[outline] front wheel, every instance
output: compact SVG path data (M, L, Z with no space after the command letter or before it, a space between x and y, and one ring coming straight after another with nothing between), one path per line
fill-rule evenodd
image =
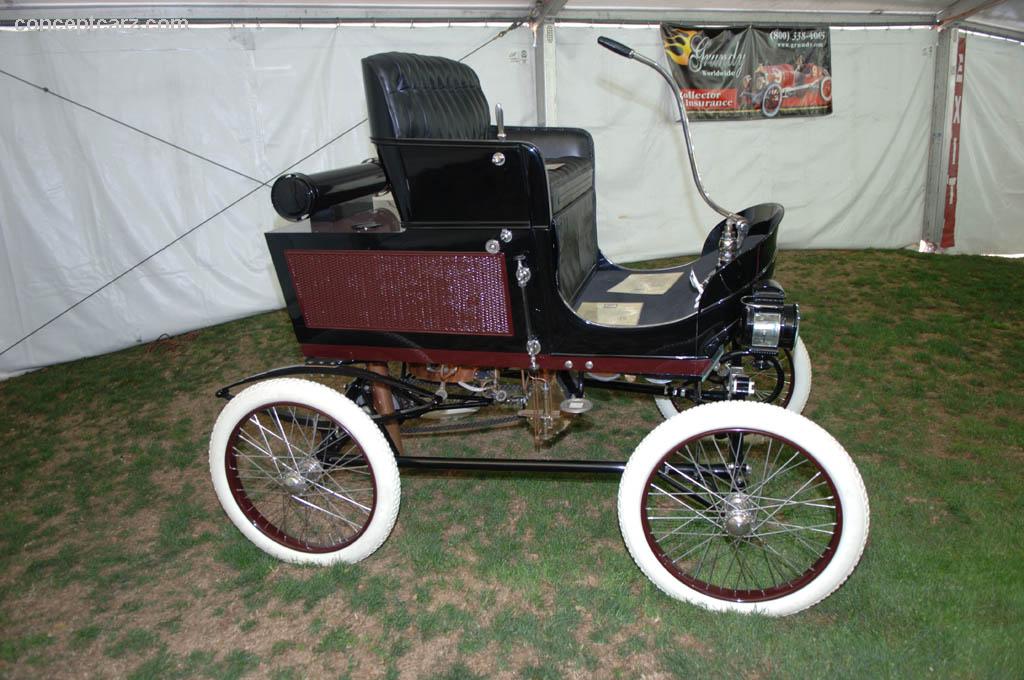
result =
M779 111L781 107L783 99L783 91L781 87L778 83L770 83L765 90L763 94L761 105L763 115L768 118L774 117Z
M797 413L801 413L807 402L811 388L812 376L812 368L808 352L802 338L798 337L793 350L781 350L777 357L773 357L759 365L755 357L743 356L740 361L746 375L752 379L755 387L755 393L750 400L771 403ZM667 419L692 406L692 402L684 398L656 397L655 402L663 418ZM706 387L723 387L718 384L710 384ZM715 382L715 376L710 376L708 382Z
M216 494L231 522L255 545L272 556L294 563L323 564L359 561L374 552L390 534L396 520L400 499L399 473L390 445L372 419L357 404L322 384L285 377L260 383L243 390L224 407L212 431L208 460Z
M644 439L629 459L621 480L618 499L619 522L623 538L636 563L655 585L672 597L712 609L780 616L795 613L824 599L847 579L859 560L868 536L869 502L860 474L847 453L825 430L800 415L772 405L746 402L726 402L693 408L661 424Z

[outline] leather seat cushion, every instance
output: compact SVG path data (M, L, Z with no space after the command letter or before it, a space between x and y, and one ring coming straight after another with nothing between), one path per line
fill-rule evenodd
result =
M469 66L447 58L393 52L373 55L362 60L363 74L372 137L381 138L483 139L488 137L490 118L487 102L476 74Z
M593 166L589 159L577 157L560 157L556 158L545 158L545 164L548 169L549 188L551 203L552 213L556 214L560 212L584 193L592 189Z
M555 229L558 247L558 258L557 277L560 290L563 296L570 304L574 303L577 295L596 266L598 258L598 246L595 222L593 192L587 191L561 211L555 215Z

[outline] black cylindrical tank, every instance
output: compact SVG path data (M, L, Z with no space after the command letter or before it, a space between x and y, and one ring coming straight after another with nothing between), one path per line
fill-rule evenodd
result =
M381 166L374 160L357 165L308 175L297 173L283 175L274 182L271 192L272 203L277 213L286 219L294 221L302 220L319 211L337 204L381 191L387 187L387 179Z

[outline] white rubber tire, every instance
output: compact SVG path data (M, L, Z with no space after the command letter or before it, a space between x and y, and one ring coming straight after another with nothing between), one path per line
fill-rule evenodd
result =
M798 337L793 350L790 353L793 370L793 391L786 409L801 414L809 398L812 381L812 368L808 352L802 338ZM655 403L663 418L668 419L680 413L670 397L655 397Z
M212 432L209 450L210 471L217 497L232 523L257 547L276 558L293 563L326 565L339 562L354 563L366 558L380 547L392 531L398 514L401 494L398 468L391 448L380 429L361 408L338 392L319 383L291 378L281 378L258 383L245 389L227 403L218 418ZM320 553L303 552L286 546L270 538L248 520L238 505L230 489L225 464L228 443L240 420L261 407L281 402L306 406L319 410L343 426L362 449L372 469L375 482L375 505L372 517L362 534L353 542L335 551Z
M785 409L797 413L802 413L808 400L812 384L812 367L810 357L802 338L798 336L797 340L791 353L791 358L793 369L793 392Z
M781 616L798 612L817 603L835 591L850 575L859 561L867 539L869 527L869 503L862 479L853 461L840 444L822 428L801 415L769 404L736 401L703 405L686 411L658 426L641 442L628 461L620 483L618 498L618 518L624 541L636 564L655 585L669 596L713 610ZM832 479L842 507L842 530L835 554L820 575L798 590L775 599L761 602L737 602L715 598L691 588L675 577L660 561L647 540L641 516L645 487L654 469L666 454L683 442L703 433L732 428L752 429L784 437L810 454Z

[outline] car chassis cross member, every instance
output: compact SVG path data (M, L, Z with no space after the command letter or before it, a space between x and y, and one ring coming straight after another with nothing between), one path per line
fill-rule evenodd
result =
M494 124L474 70L448 58L401 53L374 54L362 61L371 135L380 159L315 175L285 174L271 188L274 208L295 224L267 233L267 241L305 364L269 370L223 387L217 395L228 400L212 431L209 459L215 490L230 520L259 548L287 562L322 564L360 561L374 552L388 536L398 516L401 468L621 474L617 511L624 543L640 569L667 595L715 610L785 615L810 607L837 589L855 569L867 539L870 509L861 476L848 454L827 432L800 414L810 390L811 364L799 334L800 314L773 276L782 206L764 203L734 213L713 202L701 184L680 92L663 66L603 36L599 45L657 70L674 92L693 177L701 197L724 218L709 232L700 256L688 264L654 271L628 269L608 261L597 244L593 139L580 129L506 126L498 104ZM593 407L587 392L597 389L649 394L665 418L624 461L405 456L402 436L528 424L537 449ZM373 196L389 189L395 210L374 206ZM327 375L340 390L307 379Z

